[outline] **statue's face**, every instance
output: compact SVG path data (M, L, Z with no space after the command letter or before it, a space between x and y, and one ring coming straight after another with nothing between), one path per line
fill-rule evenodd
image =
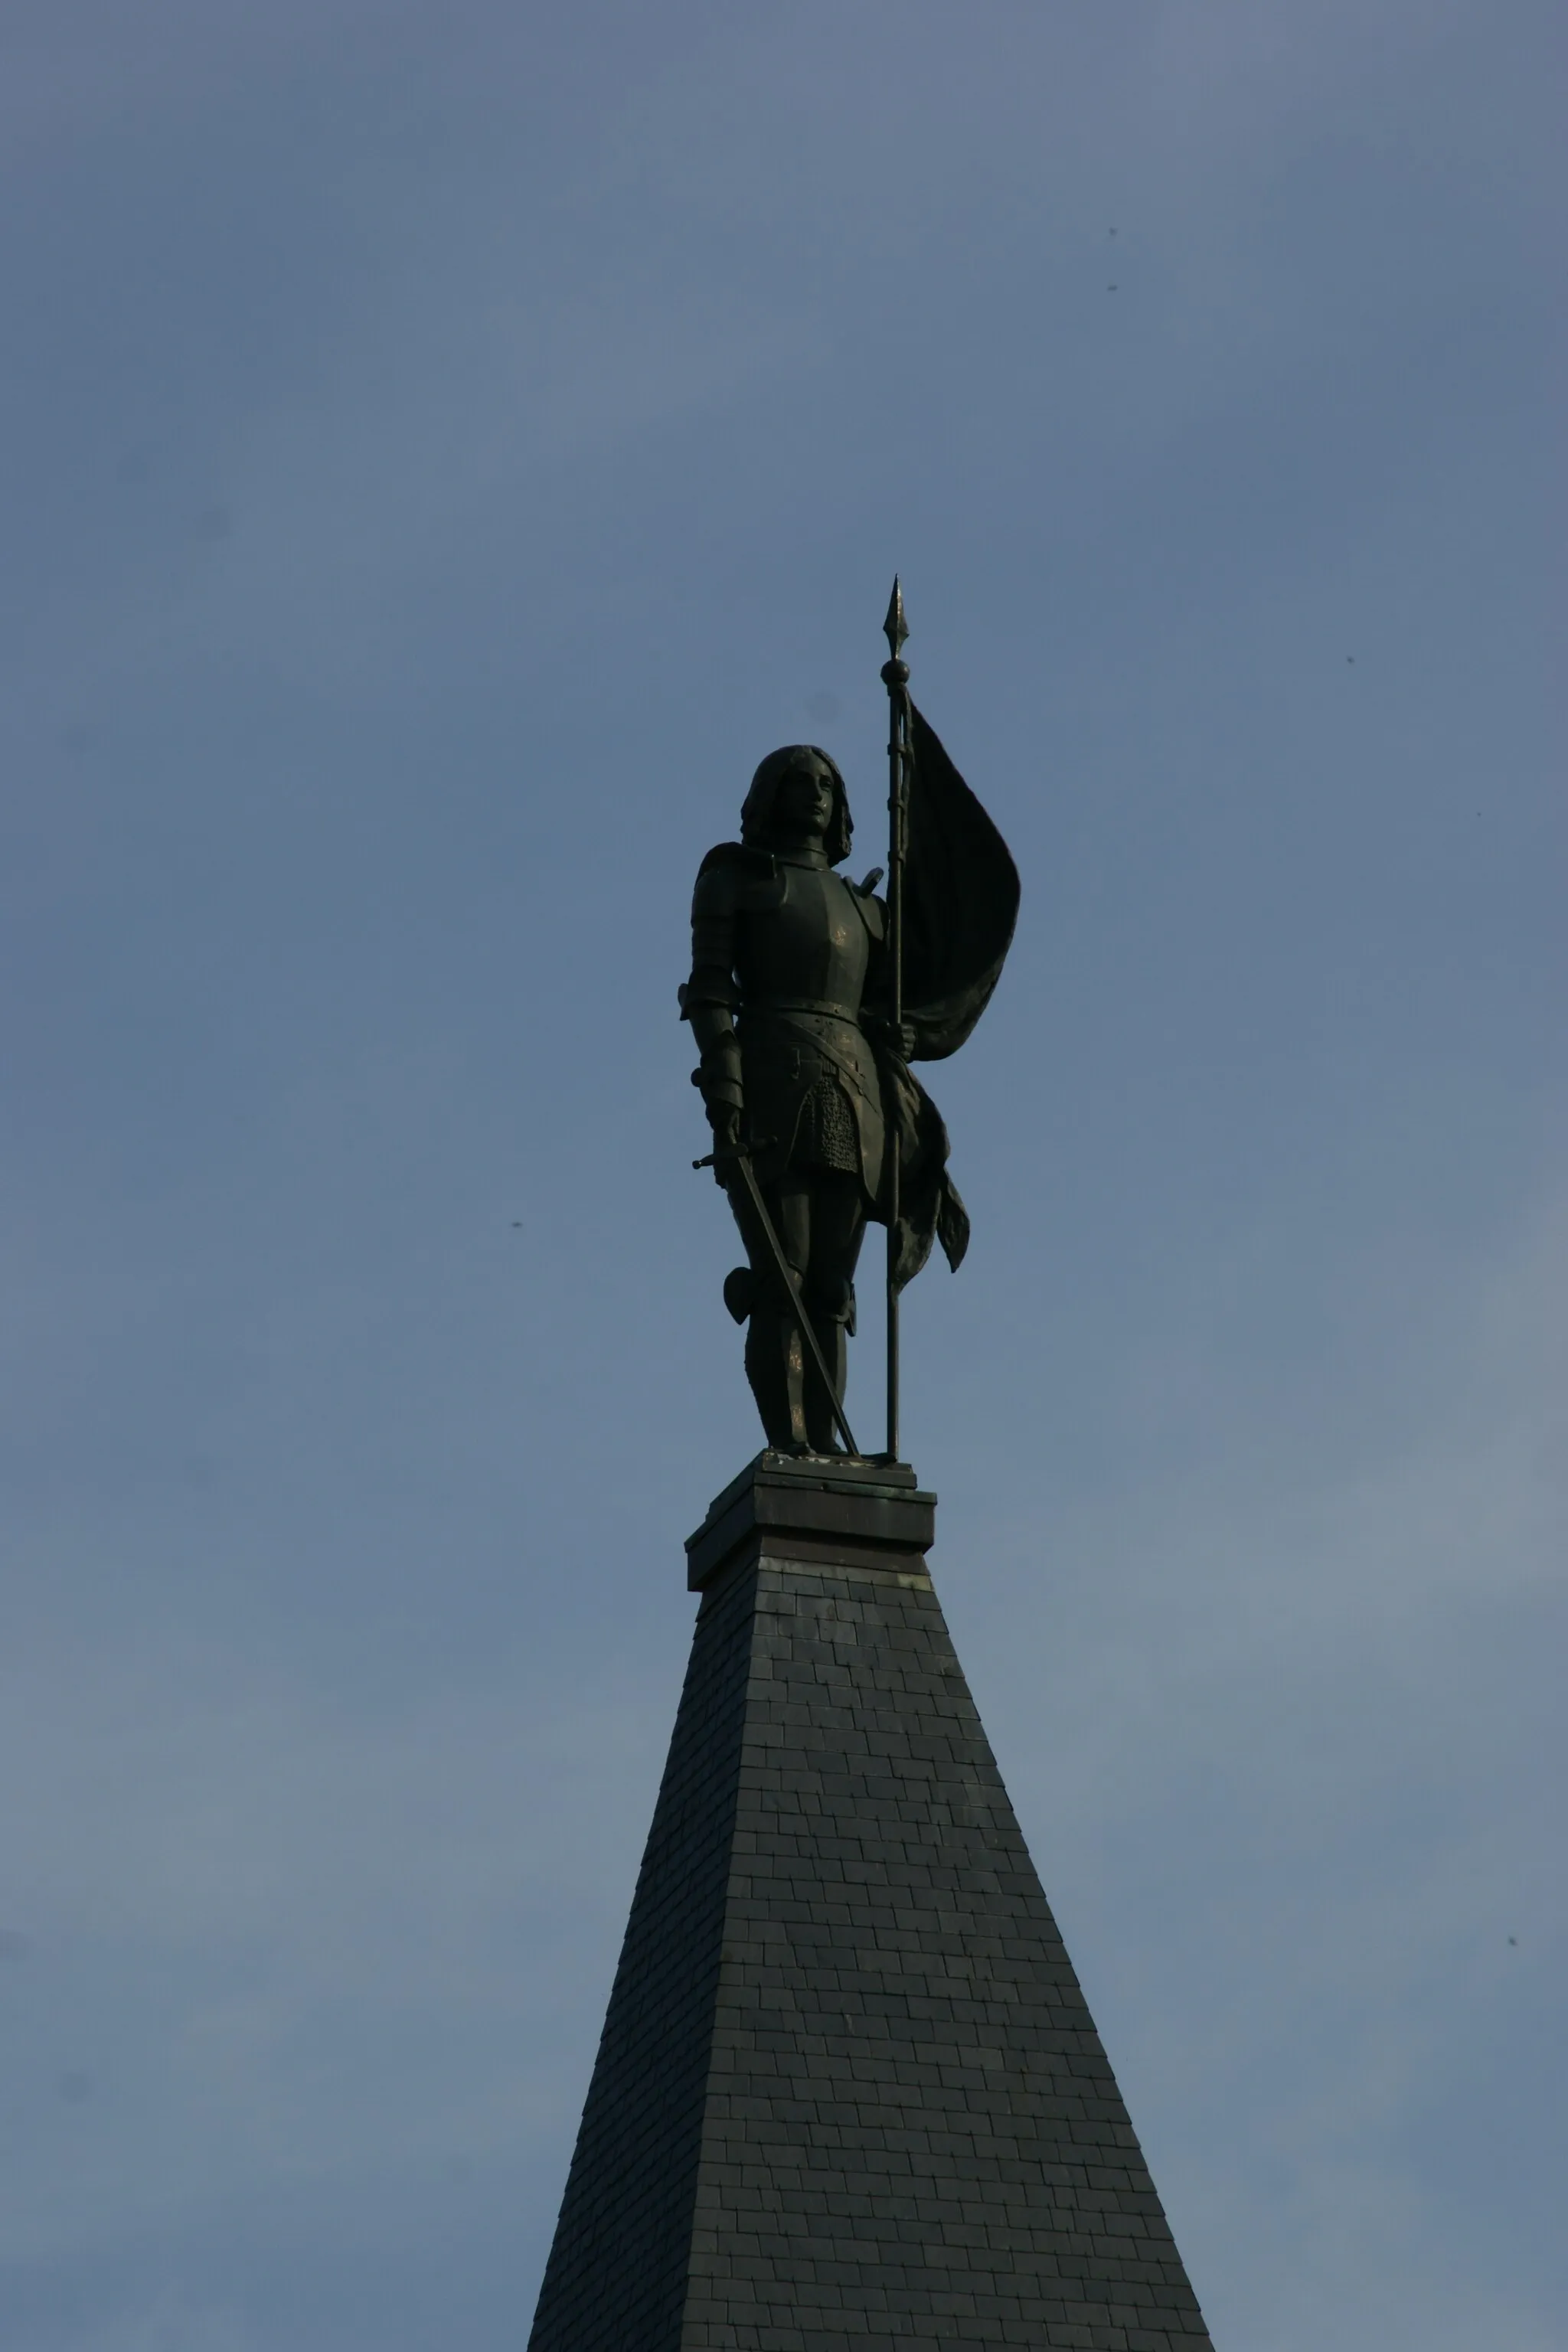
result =
M801 765L790 770L775 790L772 813L772 828L780 837L820 845L833 816L834 789L830 773L818 762Z

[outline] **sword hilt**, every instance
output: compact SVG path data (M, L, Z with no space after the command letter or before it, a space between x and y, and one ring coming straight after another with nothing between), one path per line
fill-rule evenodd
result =
M719 1149L691 1162L694 1171L752 1158L757 1150L773 1148L773 1139L757 1139L754 1142Z

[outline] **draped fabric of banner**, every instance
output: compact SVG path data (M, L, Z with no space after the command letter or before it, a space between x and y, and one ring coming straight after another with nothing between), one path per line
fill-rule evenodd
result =
M971 1034L996 985L1015 929L1021 892L1016 866L994 823L949 758L938 736L910 703L913 772L909 782L907 847L903 878L903 990L905 1023L913 1034L912 1060L936 1060L953 1054ZM968 1246L968 1214L947 1171L948 1136L940 1114L904 1061L884 1042L878 1050L889 1132L898 1136L900 1173L895 1282L900 1290L922 1268L936 1239L955 1269Z
M907 849L903 885L905 1018L916 1032L912 1059L937 1060L952 1055L967 1040L994 990L1012 939L1020 900L1019 878L1013 859L994 823L951 761L938 737L911 702L914 769L909 790Z

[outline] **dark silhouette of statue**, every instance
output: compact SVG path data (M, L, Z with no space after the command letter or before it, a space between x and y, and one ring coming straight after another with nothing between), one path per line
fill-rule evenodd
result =
M837 871L849 853L852 827L843 778L830 756L811 744L774 751L758 766L742 811L741 839L710 849L700 869L692 907L693 968L680 997L701 1057L694 1074L714 1136L714 1173L728 1193L749 1260L724 1282L725 1305L747 1328L745 1367L770 1446L787 1452L833 1453L856 1315L855 1272L868 1220L890 1224L889 1297L894 1300L939 1241L955 1268L968 1243L968 1218L947 1171L948 1139L941 1117L909 1069L910 1060L949 1055L967 1037L995 984L1016 917L1018 878L1001 838L905 693L896 645L889 692L902 696L902 789L893 833L898 915L876 891L880 867L858 885Z

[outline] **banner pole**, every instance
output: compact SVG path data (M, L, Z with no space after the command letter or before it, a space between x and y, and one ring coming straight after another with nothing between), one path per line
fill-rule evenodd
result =
M912 757L908 685L910 670L900 656L909 634L900 581L896 575L884 624L890 656L879 672L888 690L889 706L888 911L889 1013L895 1052L900 1053L903 1013L903 871L907 842L909 767ZM896 1103L887 1105L886 1204L887 1208L886 1379L888 1460L897 1462L900 1445L900 1299L897 1277L900 1203L900 1141Z

